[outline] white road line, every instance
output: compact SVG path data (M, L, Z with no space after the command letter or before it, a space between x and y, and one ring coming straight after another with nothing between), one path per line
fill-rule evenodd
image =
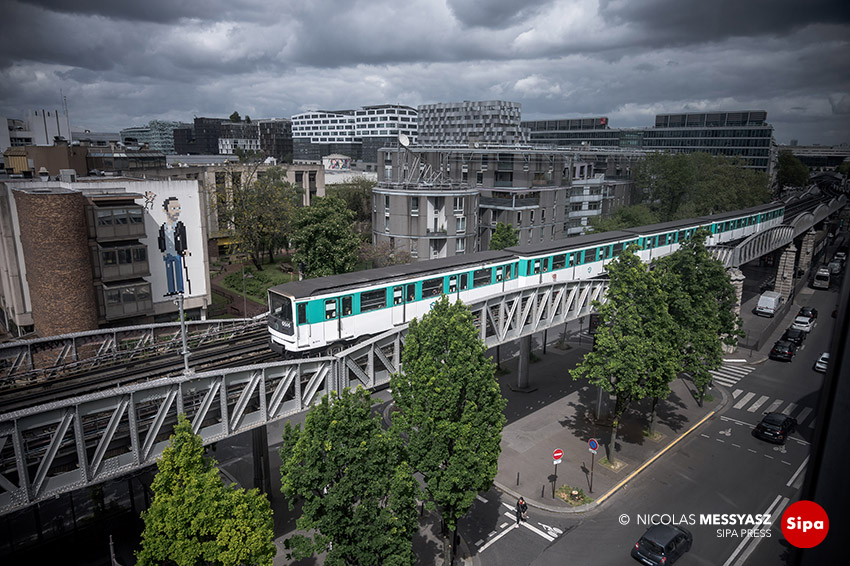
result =
M757 453L756 450L752 449L749 449L748 447L748 451L753 453Z
M740 445L733 443L732 444L733 446L738 448L742 447Z
M539 535L545 539L549 541L554 541L554 538L548 535L542 531L532 526L526 521L523 521L518 524L525 527ZM505 516L506 515L510 517L512 515L508 512L505 512ZM507 529L510 530L510 528Z
M723 361L729 363L727 362L738 363L745 363L748 361L745 359L724 359Z
M738 380L734 379L730 379L717 376L713 376L713 381L727 387L731 387L735 385Z
M763 395L752 406L747 409L748 411L753 413L757 411L769 398L769 396Z
M733 399L737 399L737 397L744 391L740 389L736 389L733 393Z
M804 407L802 411L800 413L796 418L799 424L801 425L813 410L812 408L808 407Z
M751 392L749 392L737 403L732 407L735 409L740 409L750 401L755 395L755 393Z
M750 555L761 541L761 538L755 538L754 542L743 552L738 560L735 564L735 566L739 566L744 564ZM782 502L780 503L770 521L772 526L790 500L787 498L783 497Z
M707 435L702 433L700 435L705 438L711 438Z
M798 406L797 404L792 402L793 403L789 403L789 405L782 410L781 413L786 415L790 415L793 410Z
M484 540L482 539L478 541L475 544L475 546L481 546L479 545L483 544Z
M748 543L751 540L752 536L747 536L738 546L723 565L724 566L730 566L737 556L743 549ZM782 498L782 495L777 495L773 502L767 510L766 513L771 515L773 509Z
M802 473L806 466L810 456L807 455L803 462L794 474L789 480L785 486L789 488L796 478Z
M772 413L770 412L775 412L776 410L784 401L780 399L776 399L766 410L765 408L765 412Z
M484 498L479 494L480 495L476 495L476 499L486 504L487 502L488 504L488 500Z
M721 420L724 420L737 423L737 424L742 425L748 426L748 427L752 428L756 425L728 417L724 416L721 416Z
M781 462L784 464L791 466L791 462L786 461L782 460Z
M715 440L719 442L724 443L725 441L721 439L717 438Z
M509 527L502 530L502 532L497 535L489 540L488 542L478 549L478 553L481 553L494 543L503 537L511 531L514 527Z
M762 454L766 457L770 459L774 459L775 458L767 454Z

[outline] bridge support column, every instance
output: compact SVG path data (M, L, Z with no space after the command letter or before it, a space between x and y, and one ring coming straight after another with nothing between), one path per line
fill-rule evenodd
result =
M727 270L736 295L736 304L734 310L736 314L740 316L742 303L743 291L743 285L745 278L744 273L738 268L734 267ZM728 346L724 344L722 347L724 352L728 354L737 351L737 346Z
M520 351L518 365L517 389L521 391L529 389L528 380L528 369L531 350L531 335L527 335L519 339L520 343Z
M808 274L812 267L816 234L815 229L810 229L803 238L801 246L799 268L804 270L805 274Z
M782 253L777 270L775 290L779 292L786 301L791 300L794 287L795 263L797 249L792 242Z
M265 425L252 429L253 461L254 477L254 487L271 497L272 493L270 472L269 469L269 456L267 430Z

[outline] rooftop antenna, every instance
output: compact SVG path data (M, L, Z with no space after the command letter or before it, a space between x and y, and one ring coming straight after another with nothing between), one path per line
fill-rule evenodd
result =
M67 104L67 100L60 87L60 95L62 99L63 103L63 108L65 115L66 119L66 123L68 130L68 142L69 146L72 145L73 137L71 129L69 116Z
M407 148L410 144L409 137L405 134L399 131L398 138L397 156L398 172L398 182L401 182L402 166L400 158L401 147Z

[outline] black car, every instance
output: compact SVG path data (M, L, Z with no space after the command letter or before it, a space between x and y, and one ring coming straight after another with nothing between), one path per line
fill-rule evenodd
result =
M796 353L797 346L792 342L785 340L779 340L774 345L769 354L769 358L784 361L791 361Z
M802 346L805 339L808 333L799 329L793 328L788 328L782 336L780 341L788 341L794 343L798 348Z
M754 428L752 433L755 437L772 442L780 444L784 444L787 437L796 430L797 424L796 419L782 413L771 412L773 413L766 413L761 422Z
M817 319L818 315L817 309L813 307L809 307L803 306L805 307L801 307L796 317L805 317L815 319Z
M643 564L650 565L666 565L674 563L691 548L693 539L692 534L687 530L681 527L670 525L657 525L649 528L635 545L631 552L631 556Z

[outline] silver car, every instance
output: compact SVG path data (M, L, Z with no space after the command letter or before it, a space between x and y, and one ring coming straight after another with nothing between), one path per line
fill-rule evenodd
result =
M792 328L800 330L806 332L810 332L816 323L816 319L802 316L799 316L795 318Z
M815 371L823 373L827 372L829 357L829 353L824 351L816 362L814 366Z

